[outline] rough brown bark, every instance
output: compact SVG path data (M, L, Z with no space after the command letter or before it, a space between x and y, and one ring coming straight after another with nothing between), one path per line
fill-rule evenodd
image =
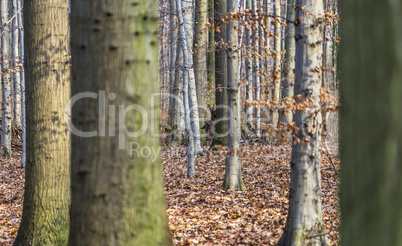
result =
M26 62L25 60L26 84L26 124L27 156L23 213L20 228L14 245L67 245L69 225L70 185L70 133L66 125L67 119L65 108L70 98L70 66L68 28L68 15L67 2L63 0L56 0L46 3L40 0L25 1L24 11L25 43Z

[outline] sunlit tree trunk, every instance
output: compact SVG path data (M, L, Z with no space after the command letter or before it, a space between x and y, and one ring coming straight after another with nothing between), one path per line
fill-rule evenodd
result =
M246 86L246 99L248 102L246 105L245 118L245 122L246 130L252 130L253 128L253 114L254 108L252 103L253 101L253 81L254 79L252 75L253 75L253 67L252 56L251 49L252 51L251 42L252 25L249 21L247 27L246 25L245 38L246 55L245 64L245 69L247 85ZM250 0L246 2L246 9L248 10L252 10L252 1ZM247 18L249 18L248 15Z
M293 143L290 167L291 165L291 179L289 195L289 208L286 226L278 245L328 245L328 239L323 228L323 224L321 200L321 145L322 117L319 96L322 81L321 77L322 75L319 69L322 63L322 36L324 16L322 0L301 0L296 11L300 21L295 30L296 34L296 62L295 94L300 96L309 102L305 110L296 111L295 118L296 126L300 128ZM300 103L301 99L296 102Z
M72 108L72 124L76 129L72 138L72 184L71 221L69 245L73 246L132 245L172 245L167 221L163 191L163 180L158 133L159 113L159 98L155 95L158 91L158 32L157 1L138 1L134 2L121 0L110 1L92 0L73 0L71 6L72 93L74 96L84 93L90 93L93 98L79 99ZM96 129L92 137L84 137L83 132L89 134ZM149 153L141 153L140 149L148 149Z
M323 47L322 64L323 70L322 83L322 87L329 89L329 87L327 75L327 67L328 69L327 62L327 40L326 40L328 29L326 20L324 17L324 21L323 40ZM324 11L327 12L328 12L328 5L327 1L329 0L323 0L324 7Z
M10 26L5 24L9 21L8 6L9 0L1 0L1 14L2 32L4 32L1 38L2 62L2 102L2 116L1 137L0 154L2 155L11 156L12 154L11 146L12 138L12 122L13 118L12 111L12 103L11 86L12 86L10 73L8 70L10 67L10 42L9 38L10 30Z
M239 44L238 29L239 23L237 18L230 18L229 23L227 26L227 42L228 46L227 53L227 67L228 99L229 121L228 144L228 155L226 158L226 165L225 176L222 188L224 190L244 190L246 189L242 179L241 170L241 161L239 156L241 127L240 108L240 92L239 88L240 82L240 73L238 68L239 60ZM227 13L234 13L238 12L238 0L227 0Z
M23 144L21 162L21 167L23 168L25 167L26 159L26 123L25 96L25 75L24 68L23 66L19 69L21 69L20 75L21 83L20 81L21 103L21 112L22 140ZM19 34L20 48L19 46L20 54L20 60L21 64L24 64L24 33L22 17L22 9L17 15ZM17 0L17 5L18 5L17 9L19 10L23 7L22 5L22 1L24 0Z
M63 0L55 0L46 4L39 0L25 1L24 12L24 25L26 29L25 41L26 45L25 50L28 58L25 62L25 70L27 74L27 115L27 159L25 175L25 189L22 219L16 240L14 244L23 246L32 245L67 245L69 226L70 182L70 133L66 124L68 112L65 107L70 99L70 65L68 27L68 15L67 2Z
M208 30L207 26L208 8L208 0L196 0L195 3L196 7L195 8L194 45L194 50L193 48L194 56L194 71L197 94L198 109L200 120L200 126L203 126L205 123L205 118L207 115L208 111L205 105L204 93L207 82L207 62Z
M215 43L216 47L215 58L215 89L216 119L214 123L214 138L212 142L212 146L219 145L226 145L227 143L228 122L227 118L228 114L227 107L227 67L226 42L226 32L227 26L221 20L225 18L227 7L226 0L215 0L214 8L215 20Z
M12 22L11 34L12 39L11 48L11 56L13 64L13 76L14 96L13 94L14 102L14 122L18 128L21 128L22 123L21 118L21 90L20 92L21 87L20 83L21 83L19 70L17 66L19 62L18 46L19 42L19 36L18 21L16 16ZM17 0L12 0L12 10L13 16L17 14L18 8L17 4Z
M281 1L279 0L275 0L275 14L276 18L275 25L275 65L273 75L274 80L273 101L278 102L279 102L280 96L281 74L281 44L282 40L281 29L281 25L279 21L281 20ZM276 127L278 123L279 115L278 109L274 109L272 113L272 123L274 127Z
M286 17L287 21L287 25L285 29L285 51L283 71L282 94L281 96L283 100L290 99L294 94L295 58L295 27L294 23L296 19L295 13L295 8L296 0L287 0L287 12ZM281 115L281 122L285 122L288 123L292 122L293 118L293 114L291 109L285 109Z
M402 49L402 34L399 27L402 22L402 4L398 1L383 1L381 8L377 6L375 1L354 1L340 1L341 23L340 27L341 45L339 51L339 63L341 74L341 132L340 137L342 174L341 179L341 198L340 203L342 219L341 233L341 245L349 246L376 245L402 245L402 129L401 125L402 113L400 106L402 102Z

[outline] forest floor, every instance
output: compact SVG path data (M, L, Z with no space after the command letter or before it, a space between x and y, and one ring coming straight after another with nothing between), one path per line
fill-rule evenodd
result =
M242 170L243 178L247 191L224 191L220 190L223 180L225 168L225 162L222 154L200 157L196 161L196 179L186 179L186 159L184 155L186 148L174 146L170 149L164 148L162 154L165 182L165 193L167 205L167 213L173 241L175 245L274 245L279 239L285 226L288 206L288 193L290 178L290 169L289 164L291 150L290 146L254 145L245 149L245 154L242 159ZM17 158L0 158L0 245L12 245L17 234L22 213L24 178L24 171L20 167L20 155L17 151ZM327 153L323 152L322 157L322 195L324 227L332 245L338 245L339 209L337 178ZM339 160L337 155L330 155L335 164L339 169Z

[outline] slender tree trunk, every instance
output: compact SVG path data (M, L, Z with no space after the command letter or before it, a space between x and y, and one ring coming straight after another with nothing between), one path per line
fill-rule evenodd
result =
M402 22L402 6L399 1L389 1L381 2L381 8L372 1L343 1L339 3L342 15L340 34L342 42L340 49L341 91L341 153L342 175L340 204L342 217L341 236L341 245L349 246L374 245L402 245L402 132L401 124L402 114L400 107L402 103L402 59L400 22ZM382 35L372 35L380 30ZM372 22L375 15L375 24L367 25Z
M322 41L323 21L324 17L322 0L301 0L297 10L300 22L296 27L296 67L295 94L300 95L310 103L306 106L305 110L296 111L295 118L296 126L300 128L297 134L292 148L291 163L291 179L289 195L289 210L285 230L278 244L279 245L328 245L327 236L322 228L323 224L321 200L321 142L322 118L319 97L322 79L322 75L317 68L320 68L322 63Z
M10 72L8 70L10 67L10 43L9 36L10 30L9 25L5 25L9 19L8 10L8 0L1 0L1 12L2 32L5 32L1 37L2 61L2 118L1 137L0 154L2 155L11 156L12 154L11 146L12 138L12 121L13 117L12 112L12 98L11 89L12 85Z
M28 162L26 168L24 202L22 219L16 240L14 245L67 245L69 226L70 182L70 133L66 125L68 112L65 108L70 98L70 68L68 26L68 15L67 2L63 0L57 0L44 4L38 0L25 2L24 15L24 23L27 28L25 37L26 51L28 58L25 62L25 70L29 81L27 85L27 127L27 158Z
M284 60L285 63L283 67L283 81L282 96L281 94L282 99L287 100L293 97L294 93L294 87L295 65L295 27L294 22L296 19L296 15L295 17L296 12L294 7L296 3L296 0L287 0L287 15L286 13L287 25L285 31L285 55ZM281 122L289 123L293 121L293 114L291 109L284 109L284 113L281 116Z
M246 122L245 126L246 131L249 131L253 129L253 115L254 109L253 104L253 80L254 82L253 73L253 65L252 58L253 56L251 51L253 50L251 44L252 23L249 19L248 25L246 27L246 32L245 43L246 49L245 70L247 83L246 88L246 100L249 102L246 105L245 118ZM246 1L246 10L252 10L252 1ZM246 16L251 19L249 15Z
M178 15L182 17L178 19L180 23L179 34L181 39L183 50L183 73L189 73L185 76L182 76L188 78L188 87L189 85L188 91L189 101L190 119L193 137L194 139L194 147L196 155L204 155L201 145L201 138L199 120L199 114L198 107L197 94L194 71L194 66L192 53L193 39L193 26L194 18L193 20L194 7L193 3L185 0L181 0L181 5L182 9L181 13L178 9ZM179 4L176 2L177 6Z
M21 167L24 168L26 163L26 120L25 99L25 77L24 66L20 67L21 71L20 70L21 75L20 76L21 80L20 84L21 98L21 113L22 133L22 138L23 146L22 150ZM24 64L24 33L22 17L22 11L20 11L17 16L19 33L20 49L20 60L21 64ZM24 0L17 0L17 5L18 5L17 9L19 10L23 7L22 5L22 1Z
M179 22L179 33L180 33L183 51L183 100L184 104L185 124L185 130L187 137L188 149L187 153L188 159L188 172L187 174L188 178L195 178L195 144L194 129L192 126L192 114L190 111L192 110L191 105L191 100L194 99L190 94L190 79L194 80L194 73L192 60L192 56L190 52L190 47L188 43L189 39L186 32L185 27L186 23L184 17L184 12L190 10L184 10L182 6L182 0L177 0L176 2ZM197 99L195 96L195 100Z
M323 39L323 49L322 64L323 70L322 83L322 87L329 89L329 87L327 75L327 67L328 69L327 62L327 40L326 40L328 29L327 25L326 18L324 18L324 22ZM327 1L329 0L323 0L324 10L326 14L328 11L327 5L328 7Z
M207 68L208 92L212 91L214 89L215 81L215 39L214 34L215 36L214 15L214 1L216 0L208 0L208 21L210 25L210 27L208 31L208 43L207 64ZM214 103L215 99L214 100L214 95L212 95L206 100L208 100L207 104L210 105Z
M256 20L254 23L253 40L253 44L254 50L253 54L254 60L254 67L253 65L254 70L255 94L255 99L257 102L255 113L255 131L258 138L260 135L261 110L261 106L259 104L261 92L260 81L260 69L259 64L260 66L259 57L260 53L259 40L261 38L259 35L260 24L258 20L259 16L257 12L258 8L258 0L253 0L252 2L253 4L254 16Z
M216 119L214 123L214 138L211 146L220 145L227 145L228 121L227 117L228 112L227 107L227 66L226 43L226 32L227 26L221 21L226 17L227 7L226 0L215 0L214 8L215 16L215 43L216 47L215 58L215 85L216 115Z
M276 18L275 25L275 66L273 74L274 82L273 101L278 102L279 102L280 96L281 74L281 44L282 40L280 19L281 13L281 7L280 0L275 0L275 14ZM274 109L272 113L272 124L275 128L277 126L279 117L279 113L277 109Z
M20 72L18 68L19 59L18 48L19 40L19 36L18 23L17 18L14 18L12 22L12 29L11 31L12 35L11 56L13 64L13 76L14 96L13 94L14 102L14 122L17 127L21 128L22 124L21 117L21 93L20 89L21 87ZM16 15L18 10L17 0L12 0L12 5L13 15Z
M196 0L195 3L196 6L195 11L195 25L194 27L195 31L193 55L194 59L194 69L195 81L197 93L197 97L198 109L200 120L200 125L204 126L205 122L205 118L207 115L208 111L205 105L205 101L204 96L205 86L207 82L207 62L208 30L207 26L208 8L208 0ZM205 133L205 131L202 132Z
M157 1L140 1L134 2L119 0L105 2L100 0L73 0L71 6L72 95L76 96L82 93L92 93L85 97L94 97L77 100L72 109L72 125L81 132L73 131L72 144L72 187L71 222L69 244L74 246L109 245L172 245L165 210L162 169L159 152L158 126L159 116L158 97L150 97L158 92L158 40ZM83 137L96 129L92 137ZM139 151L147 149L149 153Z
M182 94L183 86L182 78L183 72L183 53L181 45L181 41L178 34L178 28L177 11L176 0L172 0L170 7L171 7L172 18L171 19L171 30L172 28L171 37L171 62L170 83L172 88L170 98L171 101L170 106L170 125L172 129L171 134L169 137L169 142L174 143L180 143L182 140L182 135L185 129L184 120L184 115L183 98Z
M239 156L241 127L240 108L240 91L239 87L240 83L240 75L238 67L239 61L239 45L238 28L239 24L238 17L232 16L237 18L230 18L229 23L227 26L227 42L228 46L227 55L227 65L228 99L229 121L228 146L228 155L226 158L226 165L225 176L222 188L224 190L244 190L246 189L242 179L241 170L241 161ZM238 0L227 0L227 12L235 15L238 11Z

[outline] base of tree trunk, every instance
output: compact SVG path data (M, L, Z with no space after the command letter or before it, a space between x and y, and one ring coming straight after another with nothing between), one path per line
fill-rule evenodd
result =
M277 246L290 246L288 245L297 246L301 246L305 245L314 246L323 246L330 245L327 235L323 229L318 229L308 230L307 228L303 229L304 228L300 228L294 230L290 232L285 231L280 239L276 245Z
M6 157L12 157L12 152L11 150L6 148L7 147L1 146L0 148L0 152L1 156Z

